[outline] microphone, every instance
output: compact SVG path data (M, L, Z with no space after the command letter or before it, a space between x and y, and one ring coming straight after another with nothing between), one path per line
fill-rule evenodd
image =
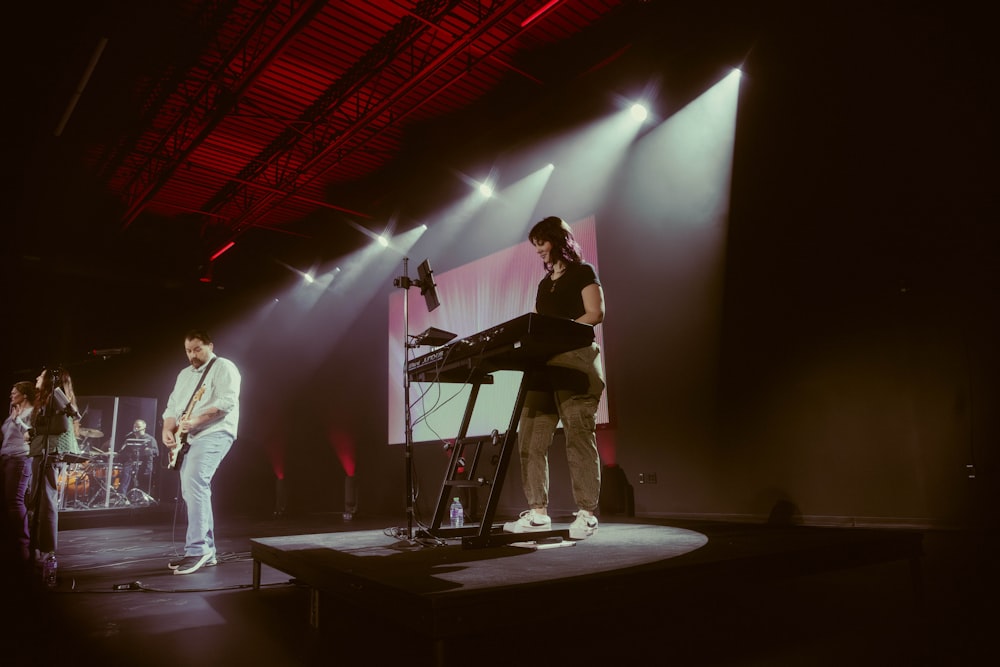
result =
M56 387L53 392L53 396L58 404L59 409L72 418L77 419L82 419L82 416L76 408L71 403L68 398L60 387Z
M106 357L123 355L131 352L131 348L127 347L121 347L117 348L93 349L87 353L91 356L95 356Z

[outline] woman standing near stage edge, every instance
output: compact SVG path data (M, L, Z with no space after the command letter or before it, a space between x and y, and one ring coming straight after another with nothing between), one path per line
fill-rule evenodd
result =
M33 412L29 455L32 459L33 478L30 510L36 512L31 522L32 553L40 562L53 557L57 548L58 530L58 482L67 465L61 455L69 453L79 454L79 445L76 435L78 412L71 376L64 368L43 369L36 381L37 392Z
M31 467L28 455L29 449L26 435L30 427L35 388L31 382L19 381L11 389L9 414L2 425L3 439L0 449L0 497L3 503L4 518L0 523L5 530L3 536L5 551L8 539L17 562L27 563L29 559L30 532L28 523L27 500L31 479Z
M589 346L561 353L548 361L543 372L530 378L518 429L518 441L523 489L529 506L516 521L506 523L503 530L513 533L551 531L551 519L548 515L549 483L548 451L558 424L562 420L573 496L578 508L569 530L571 539L586 539L597 531L598 521L594 514L600 504L601 466L596 440L596 412L605 384L599 347L595 341ZM540 315L570 319L593 326L603 322L605 310L603 291L594 267L583 260L580 247L567 223L559 217L550 216L537 223L527 236L543 262L546 273L537 288L535 310Z

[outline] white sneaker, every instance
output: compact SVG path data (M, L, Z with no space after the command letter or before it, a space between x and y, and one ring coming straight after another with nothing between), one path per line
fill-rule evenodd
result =
M505 523L503 528L504 532L515 533L535 532L551 530L551 517L538 513L533 509L522 511L518 520Z
M569 528L569 535L571 539L578 540L586 539L596 533L598 529L598 520L593 514L589 514L581 510L574 513L576 518Z

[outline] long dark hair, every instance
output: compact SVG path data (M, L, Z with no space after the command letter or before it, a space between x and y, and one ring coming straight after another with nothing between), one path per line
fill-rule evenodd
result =
M43 370L41 387L36 394L34 404L36 409L41 409L47 404L54 391L55 387L60 387L72 405L76 406L76 402L72 379L69 373L65 368L59 366L54 368L47 368Z
M583 261L581 247L575 239L568 223L556 216L550 216L534 224L527 238L533 243L549 241L552 245L552 250L550 254L550 262L545 265L546 270L551 270L555 259L561 259L567 265L578 264Z

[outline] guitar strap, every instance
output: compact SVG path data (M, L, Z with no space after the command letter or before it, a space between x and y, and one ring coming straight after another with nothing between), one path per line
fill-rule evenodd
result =
M194 399L208 374L217 357L213 357L209 362L201 376L193 391L183 414L187 414L191 410L194 400Z
M217 357L213 357L206 367L194 389L185 409L181 417L189 417L199 391L203 384L214 362ZM183 443L179 452L168 457L167 468L172 469L179 469L181 461L188 450L190 445L186 442L186 437L182 435L179 442Z

